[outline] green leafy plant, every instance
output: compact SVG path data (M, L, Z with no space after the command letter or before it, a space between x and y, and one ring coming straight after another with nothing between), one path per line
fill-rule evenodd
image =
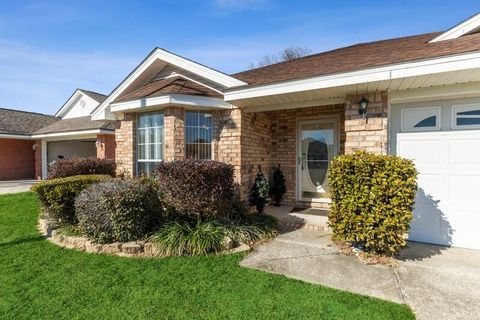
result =
M106 243L116 241L133 241L146 237L158 227L162 218L164 208L156 181L145 178L125 180L117 179L93 185L83 191L77 198L75 202L76 213L79 221L79 227L86 236L98 243Z
M247 216L240 220L234 221L228 219L199 221L195 219L182 219L171 221L163 226L151 238L156 245L161 255L170 256L199 255L204 255L221 252L227 249L224 242L226 238L230 239L234 244L258 242L272 238L277 234L277 224L275 218L261 214L253 214Z
M335 238L360 247L365 251L383 254L391 254L399 251L406 243L405 237L408 232L413 215L412 211L417 188L417 172L412 161L395 156L385 155L379 155L363 152L357 152L353 154L338 156L332 160L328 175L329 181L329 188L332 200L331 211L329 215L329 223Z
M276 207L280 206L280 204L284 194L286 193L286 188L285 179L283 173L280 168L279 164L274 170L272 176L272 184L270 188L270 194L274 201Z
M250 197L250 205L254 205L259 213L262 213L266 204L270 201L269 194L269 183L267 179L262 171L259 165L258 169L254 184L251 190Z
M35 192L48 216L54 219L60 224L75 224L77 221L75 213L74 202L77 195L92 184L111 179L111 176L107 175L79 175L64 178L60 178L48 180L39 183L32 186L31 191Z

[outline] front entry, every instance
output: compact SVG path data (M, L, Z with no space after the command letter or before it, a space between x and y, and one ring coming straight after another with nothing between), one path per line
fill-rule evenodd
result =
M298 122L297 149L297 201L323 202L329 201L327 172L332 158L338 154L339 145L338 136L338 120L334 118L324 118L312 120L303 120Z

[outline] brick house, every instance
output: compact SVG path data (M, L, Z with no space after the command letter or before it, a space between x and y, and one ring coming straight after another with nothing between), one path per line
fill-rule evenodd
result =
M0 147L3 153L0 157L0 180L33 179L46 179L48 164L56 160L77 156L82 157L115 158L115 140L114 136L115 122L109 121L92 121L90 114L106 96L87 90L77 89L54 116L28 112L0 108Z
M247 197L259 165L268 176L274 166L280 165L286 177L287 187L284 204L299 206L329 208L327 169L331 159L336 155L361 150L385 154L396 154L414 159L420 172L420 186L410 238L414 240L480 249L480 237L473 222L480 222L480 188L480 32L480 16L477 15L445 32L438 32L361 44L308 56L303 58L229 75L159 48L154 49L111 93L92 113L92 120L117 121L115 156L119 172L134 176L143 173L151 173L157 162L189 158L213 159L234 165L242 197Z

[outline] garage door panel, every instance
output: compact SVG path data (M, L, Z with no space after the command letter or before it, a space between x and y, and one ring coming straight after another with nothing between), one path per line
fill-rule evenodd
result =
M450 153L449 151L450 159L449 164L463 166L461 165L479 166L480 162L480 138L472 139L473 138L465 139L457 139L450 139L449 143L450 147Z
M410 240L439 244L457 246L476 249L480 249L480 233L477 229L480 225L480 130L473 130L469 131L455 131L408 133L397 133L397 154L407 158L413 159L419 172L418 183L419 188L414 209L414 218L409 236Z
M397 145L399 154L409 159L415 160L417 164L422 165L440 165L442 161L442 157L441 150L440 146L442 142L439 140L434 141L430 141L425 139L420 139L413 137L413 139L406 139L398 140Z

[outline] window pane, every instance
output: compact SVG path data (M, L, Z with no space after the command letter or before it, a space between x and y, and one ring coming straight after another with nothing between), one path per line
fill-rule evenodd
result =
M459 115L476 116L476 115L480 116L480 109L476 110L468 111L461 112L458 112L457 115Z
M436 125L436 116L432 116L427 118L426 118L417 123L414 127L416 128L425 127L435 127Z
M140 129L138 130L137 139L138 143L145 143L146 141L146 136L145 138L146 133L144 129Z
M186 130L186 143L193 143L197 142L194 140L197 138L198 128L194 127L187 127Z
M137 166L137 169L138 175L145 175L149 177L152 177L154 174L155 166L160 163L158 162L139 162Z
M138 124L136 141L137 147L137 173L151 175L154 169L154 166L159 163L159 161L163 160L163 112L155 112L151 113L138 114L137 120L138 118L137 125Z
M185 140L186 158L211 159L212 147L211 145L213 137L213 122L212 115L208 113L196 112L186 112L186 135Z
M139 145L138 148L138 158L139 160L143 160L147 158L146 157L145 145Z
M199 126L198 116L198 112L187 112L186 115L186 126Z
M477 117L466 117L468 118L461 117L457 117L456 122L456 123L458 126L465 125L480 125L480 117L476 118Z

